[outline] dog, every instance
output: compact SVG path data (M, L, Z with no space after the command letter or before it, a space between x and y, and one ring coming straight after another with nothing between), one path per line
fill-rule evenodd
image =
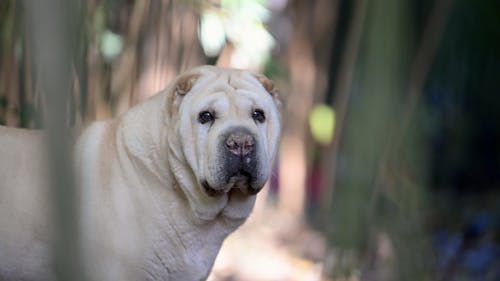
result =
M206 66L200 66L181 74L169 84L165 90L139 104L117 118L92 123L75 138L74 157L77 179L79 226L84 270L89 280L202 280L207 277L224 239L244 222L251 212L256 196L270 176L272 163L277 151L280 132L280 119L278 93L272 82L262 75L248 71ZM0 127L0 280L52 280L51 251L54 245L49 186L48 156L43 141L43 132Z

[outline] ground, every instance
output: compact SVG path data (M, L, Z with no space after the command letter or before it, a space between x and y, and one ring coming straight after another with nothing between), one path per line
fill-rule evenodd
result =
M325 251L325 240L316 232L296 218L292 218L272 207L267 206L258 208L252 215L249 220L225 241L216 261L212 272L207 281L312 281L327 280L322 278L322 272L323 266L322 261Z

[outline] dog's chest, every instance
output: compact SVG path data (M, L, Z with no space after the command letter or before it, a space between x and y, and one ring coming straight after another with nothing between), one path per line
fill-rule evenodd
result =
M201 231L195 228L191 229L180 229L170 228L166 231L162 229L162 235L153 238L147 256L147 263L143 270L147 280L205 280L209 273L222 242L223 238L220 232L215 232L214 227L208 230ZM203 237L199 234L203 232Z

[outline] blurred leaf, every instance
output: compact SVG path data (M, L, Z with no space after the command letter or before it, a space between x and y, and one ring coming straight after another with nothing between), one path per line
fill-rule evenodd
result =
M202 15L201 19L199 35L202 46L204 51L207 56L212 57L217 56L225 45L226 38L225 33L223 22L217 13L211 12L207 12Z
M106 61L110 62L117 58L119 56L123 49L123 40L121 36L109 30L107 30L102 34L101 43L101 51Z
M320 143L325 145L330 143L332 139L334 130L335 120L334 110L329 106L324 104L320 104L313 107L309 117L309 124L313 138Z

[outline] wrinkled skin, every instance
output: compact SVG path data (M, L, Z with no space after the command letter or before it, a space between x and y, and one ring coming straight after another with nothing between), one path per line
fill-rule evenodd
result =
M265 77L244 71L203 66L188 71L177 78L163 91L131 109L123 115L114 119L93 123L78 135L74 153L79 195L79 223L85 271L89 280L202 280L208 275L221 244L228 235L244 222L252 210L256 195L269 177L273 159L276 153L280 130L277 92ZM51 205L42 133L23 130L0 127L0 280L54 280L50 262L54 228L50 217Z

